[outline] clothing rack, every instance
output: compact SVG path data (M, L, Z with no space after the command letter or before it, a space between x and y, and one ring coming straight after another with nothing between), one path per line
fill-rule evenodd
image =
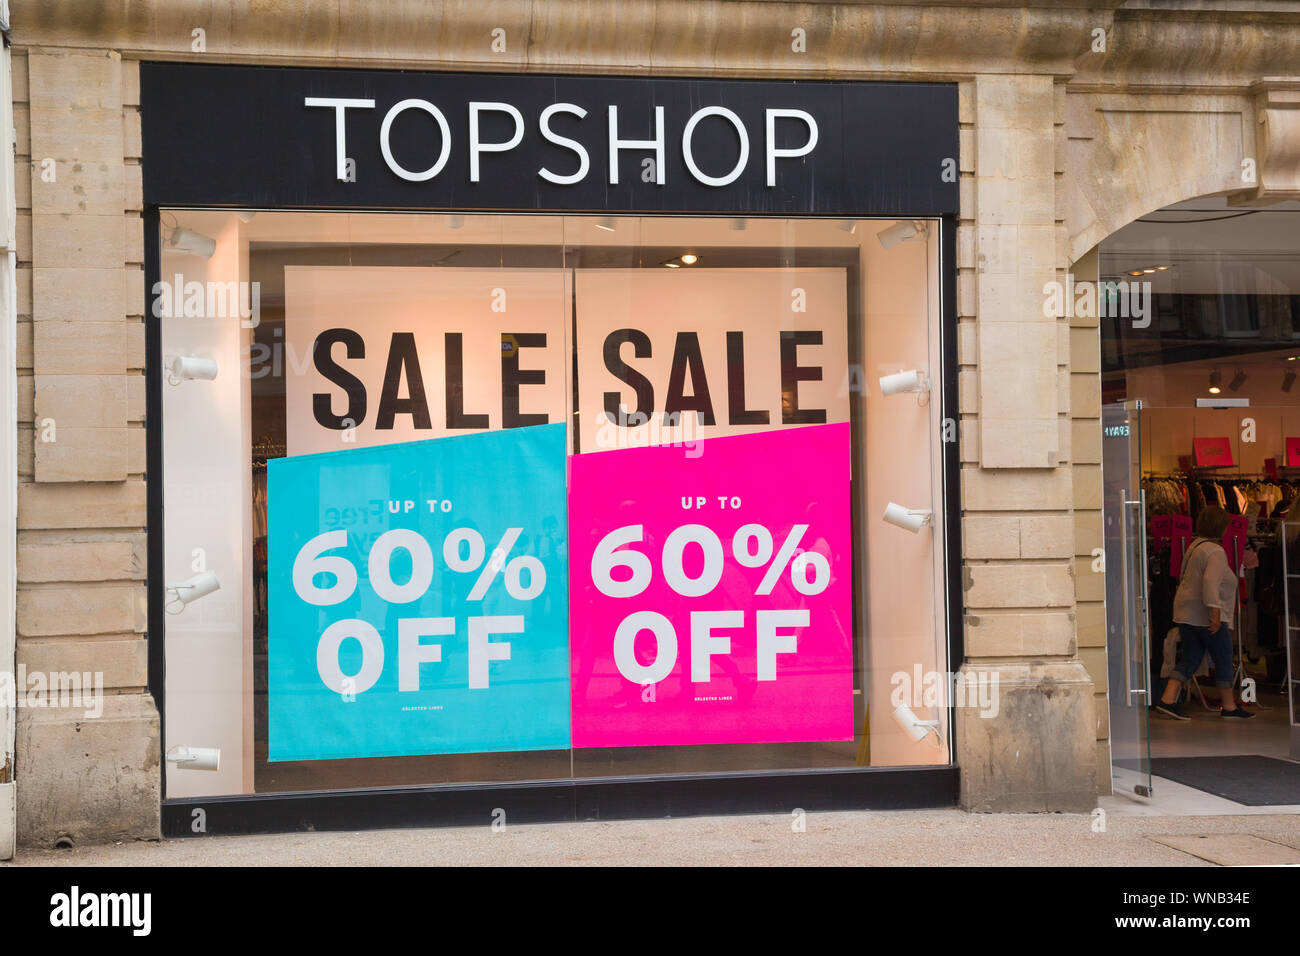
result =
M284 442L269 438L261 438L252 444L251 454L254 467L264 467L267 460L272 458L286 457L286 446Z
M1270 481L1275 479L1269 473L1249 472L1240 472L1232 474L1216 474L1200 478L1197 468L1189 471L1163 472L1143 472L1141 477L1155 479L1184 479L1188 478L1212 481L1238 479L1248 479ZM1281 481L1293 481L1300 480L1300 472L1294 478L1282 476L1278 476L1276 480Z

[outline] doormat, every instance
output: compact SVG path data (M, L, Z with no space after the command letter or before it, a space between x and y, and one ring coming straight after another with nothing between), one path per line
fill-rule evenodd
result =
M1300 805L1300 763L1256 755L1238 755L1234 756L1151 758L1151 770L1153 774L1247 806Z

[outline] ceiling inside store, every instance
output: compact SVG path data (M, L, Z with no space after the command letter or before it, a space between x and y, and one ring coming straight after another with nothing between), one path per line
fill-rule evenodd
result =
M1141 277L1153 281L1153 291L1208 294L1228 292L1300 295L1300 202L1291 201L1258 208L1230 207L1224 197L1206 197L1162 208L1120 229L1101 244L1100 269L1103 278L1124 279L1129 271L1170 265L1170 270Z

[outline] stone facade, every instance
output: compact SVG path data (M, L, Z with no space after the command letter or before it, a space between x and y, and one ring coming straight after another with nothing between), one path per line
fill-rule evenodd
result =
M960 718L955 732L964 806L974 810L1088 810L1109 779L1103 586L1091 557L1101 538L1100 389L1097 322L1044 316L1042 286L1066 274L1096 278L1095 245L1131 220L1169 203L1218 192L1245 203L1300 197L1300 14L1287 4L1172 3L1066 2L1031 6L979 0L958 7L900 0L865 4L636 0L614 4L477 0L320 3L309 0L146 0L110 5L93 0L13 0L13 100L17 142L19 393L17 660L33 668L103 670L109 699L104 719L91 723L33 710L19 715L16 767L19 841L32 845L158 836L159 760L158 716L146 688L145 599L144 290L138 61L145 59L427 69L952 81L960 83L961 209L957 242L961 459L965 668L999 672L1005 703L996 719ZM495 28L504 29L505 50L491 47Z

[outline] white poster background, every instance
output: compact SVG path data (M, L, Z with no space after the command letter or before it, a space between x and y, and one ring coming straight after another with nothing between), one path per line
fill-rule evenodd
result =
M577 270L576 293L580 446L583 453L620 448L688 442L703 438L750 433L783 427L780 332L812 329L822 332L822 345L799 345L796 354L799 367L821 366L822 380L798 382L798 408L826 410L826 424L849 421L846 272L841 268L774 269L713 269L695 268ZM676 340L679 332L697 333L716 425L697 425L695 412L685 412L680 427L662 425ZM644 331L651 341L651 357L637 358L632 342L621 345L621 359L653 384L655 413L646 424L624 428L608 421L604 411L604 393L619 392L623 406L631 413L637 406L635 389L606 369L603 346L609 334L624 327ZM729 425L727 342L728 331L743 331L745 409L768 411L768 424ZM699 392L688 367L683 393L689 397Z
M520 370L545 370L545 384L519 385L519 413L547 415L547 423L565 422L569 403L567 331L571 316L569 271L553 269L520 270L457 268L290 266L285 269L285 360L288 456L455 435L502 428L502 334L545 332L547 346L520 349ZM365 417L355 428L355 441L345 442L346 432L320 425L313 413L313 394L329 394L333 414L343 415L348 404L345 390L316 370L312 348L319 334L330 327L355 330L365 342L365 358L348 359L342 342L330 349L334 362L364 382L367 398ZM416 429L411 414L397 413L391 429L375 429L392 335L396 332L413 332L432 427ZM447 429L445 332L462 334L464 414L488 414L489 429ZM403 400L411 395L405 372L396 395Z

